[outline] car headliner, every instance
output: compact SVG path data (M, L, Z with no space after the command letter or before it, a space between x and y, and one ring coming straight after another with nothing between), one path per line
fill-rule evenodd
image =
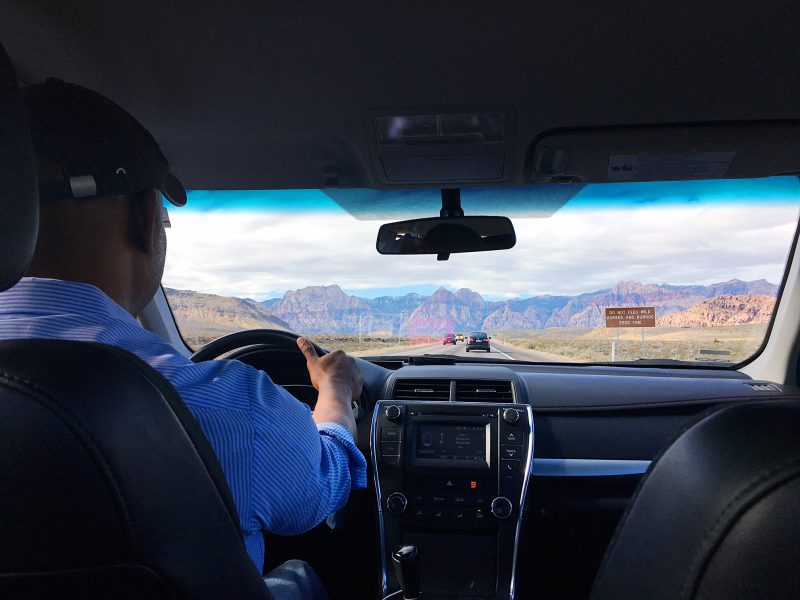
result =
M501 105L513 107L515 114L513 163L507 183L522 184L528 180L531 144L543 132L559 128L800 118L800 54L797 50L797 2L585 2L566 0L555 2L413 1L390 3L349 0L334 2L224 2L201 0L143 3L139 0L38 2L6 0L0 10L0 37L24 82L33 83L53 75L94 88L122 104L152 130L186 187L197 189L319 188L334 168L341 187L385 187L370 158L365 113L370 110Z

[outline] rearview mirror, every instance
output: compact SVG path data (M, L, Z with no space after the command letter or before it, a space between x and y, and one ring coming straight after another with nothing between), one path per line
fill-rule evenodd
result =
M465 217L434 217L396 222L383 225L379 230L376 246L379 253L392 255L397 254L428 254L447 255L454 253L489 251L512 248L517 241L513 225L507 217L481 216L467 216Z

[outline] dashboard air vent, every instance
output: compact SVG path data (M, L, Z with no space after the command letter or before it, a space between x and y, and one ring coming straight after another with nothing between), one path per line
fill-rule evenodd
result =
M394 384L393 398L399 400L425 400L450 401L450 380L434 379L397 379Z
M753 391L764 392L781 392L781 388L777 385L773 383L767 382L748 382L747 384Z
M463 401L488 402L509 403L514 401L513 396L512 385L510 381L476 380L456 380L456 401Z

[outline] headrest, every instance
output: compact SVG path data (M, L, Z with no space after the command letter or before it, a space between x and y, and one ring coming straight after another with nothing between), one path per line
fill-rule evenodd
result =
M15 284L23 274L33 255L37 238L39 206L35 159L25 111L20 96L17 79L5 50L0 46L0 210L0 292Z

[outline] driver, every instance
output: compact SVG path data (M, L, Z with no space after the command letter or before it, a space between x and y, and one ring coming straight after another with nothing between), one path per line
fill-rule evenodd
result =
M186 204L185 190L168 171L168 163L154 139L133 117L107 98L82 87L56 80L24 89L39 170L41 215L38 241L34 257L22 282L0 295L0 339L43 338L96 342L118 346L135 354L169 379L204 431L220 462L236 504L247 552L261 573L265 554L263 532L291 535L308 531L346 503L350 490L366 486L366 461L354 443L356 431L351 402L360 395L363 381L353 359L338 350L319 358L309 340L298 338L313 385L320 391L314 414L261 371L236 361L191 362L160 337L142 328L136 318L158 289L164 268L166 239L162 215L162 193L174 206ZM264 578L277 598L326 597L317 577L306 564L291 560Z

